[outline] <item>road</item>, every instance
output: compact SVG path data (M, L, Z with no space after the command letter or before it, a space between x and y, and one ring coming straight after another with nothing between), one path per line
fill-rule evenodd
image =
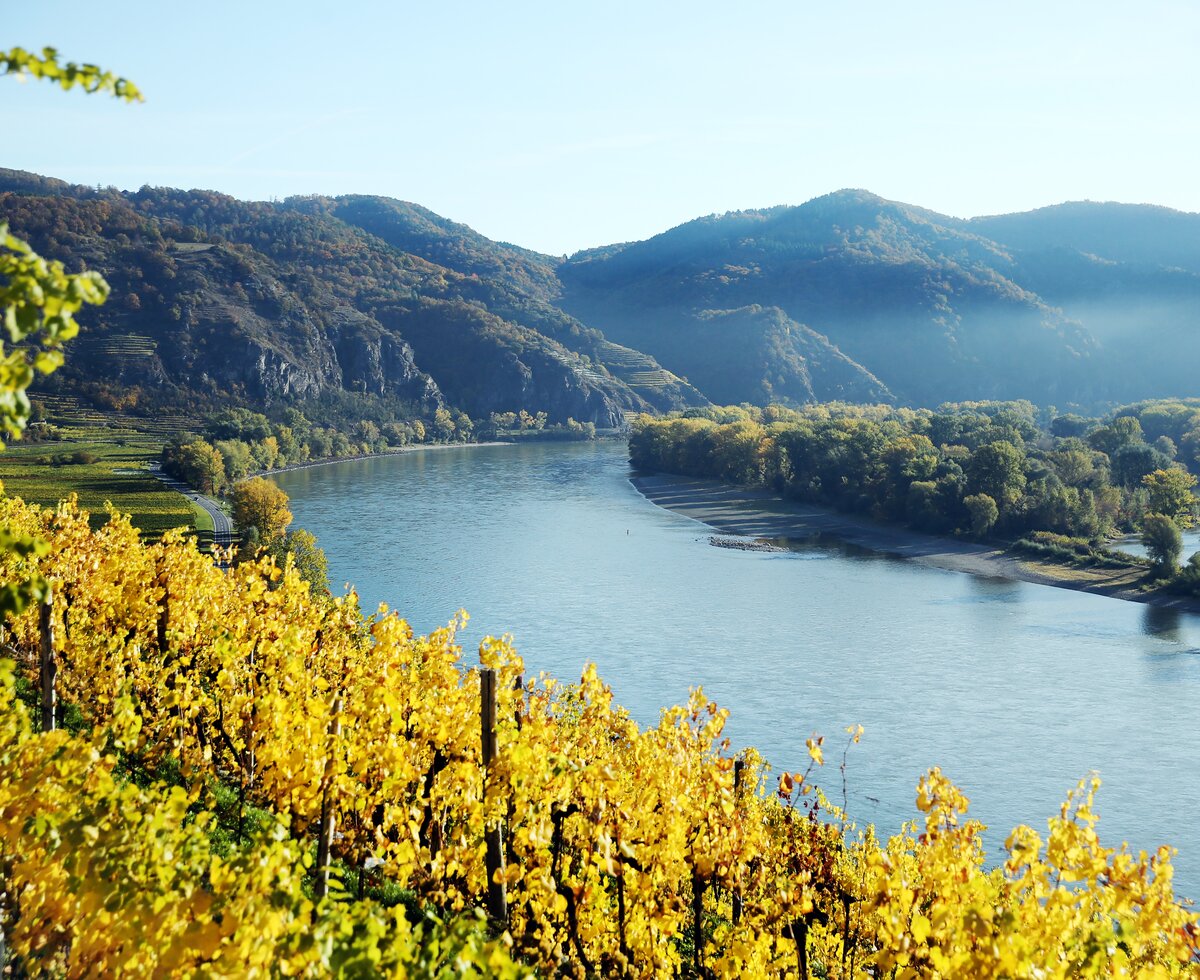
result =
M160 464L151 464L150 471L169 488L184 495L204 509L212 517L214 532L214 546L228 549L233 543L234 538L232 522L215 500L200 494L189 486L162 472Z

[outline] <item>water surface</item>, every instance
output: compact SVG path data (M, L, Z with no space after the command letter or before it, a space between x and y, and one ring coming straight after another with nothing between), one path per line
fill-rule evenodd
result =
M820 543L775 555L711 547L707 527L647 502L632 486L623 444L601 443L446 449L338 464L278 475L299 525L315 533L328 554L334 586L353 582L368 610L385 601L423 632L443 624L461 607L471 613L465 656L484 634L512 633L530 674L542 671L572 681L591 660L639 722L652 723L663 706L684 700L694 684L733 712L728 731L736 745L755 744L777 767L805 768L804 740L815 731L828 735L823 785L835 800L842 797L838 744L845 726L861 723L867 732L848 757L848 801L852 816L890 833L915 815L914 788L919 774L937 764L968 792L973 814L991 826L990 852L1018 822L1043 829L1070 787L1094 769L1105 780L1099 799L1102 840L1150 849L1168 841L1180 848L1177 880L1181 891L1200 896L1200 787L1194 777L1200 698L1200 618L1153 607L1032 584L980 578Z

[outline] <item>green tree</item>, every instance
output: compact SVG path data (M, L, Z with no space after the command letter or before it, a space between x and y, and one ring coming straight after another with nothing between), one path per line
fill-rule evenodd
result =
M1111 456L1122 448L1143 442L1143 432L1139 420L1132 416L1123 416L1115 419L1108 425L1095 430L1087 436L1088 442L1094 448Z
M1092 420L1074 414L1068 413L1054 418L1051 423L1050 429L1053 435L1060 437L1077 437L1085 435L1093 423Z
M1168 516L1180 527L1190 527L1193 522L1193 513L1196 502L1192 489L1197 483L1197 478L1185 470L1178 468L1158 469L1142 478L1142 483L1148 491L1148 510Z
M253 467L253 459L250 446L241 439L223 439L215 442L214 447L222 456L225 472L228 479L236 481L245 477Z
M1125 487L1135 487L1140 484L1145 476L1156 470L1169 466L1170 460L1154 448L1144 443L1133 443L1121 447L1111 455L1111 465L1113 481Z
M1142 527L1142 542L1154 564L1154 572L1162 576L1174 573L1177 569L1183 546L1180 529L1170 517L1162 514L1150 513L1144 517Z
M1062 482L1070 486L1081 486L1087 484L1093 477L1096 472L1096 463L1093 451L1079 440L1072 439L1065 444L1060 444L1059 448L1049 454L1049 458Z
M268 551L275 559L278 565L285 567L289 564L294 566L303 580L309 584L314 594L328 595L330 591L327 556L317 544L315 536L309 531L299 528L277 538Z
M999 516L999 511L995 500L989 495L980 493L968 496L963 499L963 503L966 507L970 515L972 533L978 537L982 537L994 526Z
M1002 514L1006 512L1019 500L1026 484L1024 469L1025 455L1021 449L1007 441L995 441L979 448L972 457L967 468L968 489L974 494L989 496Z

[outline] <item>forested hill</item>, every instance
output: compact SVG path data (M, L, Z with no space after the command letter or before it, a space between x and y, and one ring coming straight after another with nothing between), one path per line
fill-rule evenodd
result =
M86 316L86 334L52 384L90 399L152 410L171 404L199 414L230 403L261 409L313 401L416 418L444 405L479 418L520 410L609 427L631 414L719 403L888 402L930 407L948 401L1019 398L1065 407L1195 395L1194 364L1200 362L1200 216L1147 206L1075 203L1027 213L961 220L857 191L838 191L803 204L700 218L639 243L610 245L561 259L495 241L415 204L376 196L302 197L275 203L245 202L211 192L148 188L132 193L87 188L32 174L0 170L0 218L47 256L101 271L115 288L111 302Z
M375 198L301 198L278 203L244 202L212 192L146 188L136 193L96 190L16 171L0 171L0 217L45 256L102 272L114 288L111 302L87 315L85 332L63 370L50 379L55 388L105 404L153 410L171 406L202 413L230 403L260 408L288 404L352 402L364 410L407 417L427 416L444 404L483 419L493 412L546 412L551 422L591 422L602 428L619 424L626 414L704 404L705 397L645 355L613 343L549 303L557 282L550 259L496 243L414 206Z
M904 403L931 406L944 401L985 398L1028 398L1039 403L1096 405L1105 401L1192 394L1196 390L1193 367L1200 352L1200 216L1144 206L1073 204L1034 212L964 221L851 189L798 205L700 218L642 242L577 253L558 269L564 289L560 305L614 339L644 349L706 390L710 365L742 360L758 341L731 312L757 306L791 329L784 337L818 337ZM790 346L786 340L772 344L776 353ZM819 357L815 350L804 357L809 366Z

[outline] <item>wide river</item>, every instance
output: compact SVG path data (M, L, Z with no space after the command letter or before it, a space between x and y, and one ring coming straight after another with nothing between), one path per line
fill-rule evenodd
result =
M1025 822L1042 831L1076 781L1095 769L1104 779L1098 802L1101 839L1150 850L1165 842L1177 846L1177 890L1200 897L1200 617L1054 588L948 572L897 559L812 543L780 555L711 547L707 527L649 503L633 487L622 443L447 448L281 473L276 480L290 496L296 524L315 533L328 554L334 586L353 583L367 611L386 601L422 633L445 623L462 607L472 615L462 647L469 664L479 637L511 632L532 676L541 671L572 681L591 660L637 720L649 724L696 685L732 712L728 733L736 746L754 744L777 768L806 768L805 738L817 732L827 736L821 783L834 801L843 799L839 763L845 726L862 723L866 735L849 753L846 771L850 817L889 833L916 815L913 792L920 773L937 764L968 793L974 815L988 824L991 859L1012 827Z

